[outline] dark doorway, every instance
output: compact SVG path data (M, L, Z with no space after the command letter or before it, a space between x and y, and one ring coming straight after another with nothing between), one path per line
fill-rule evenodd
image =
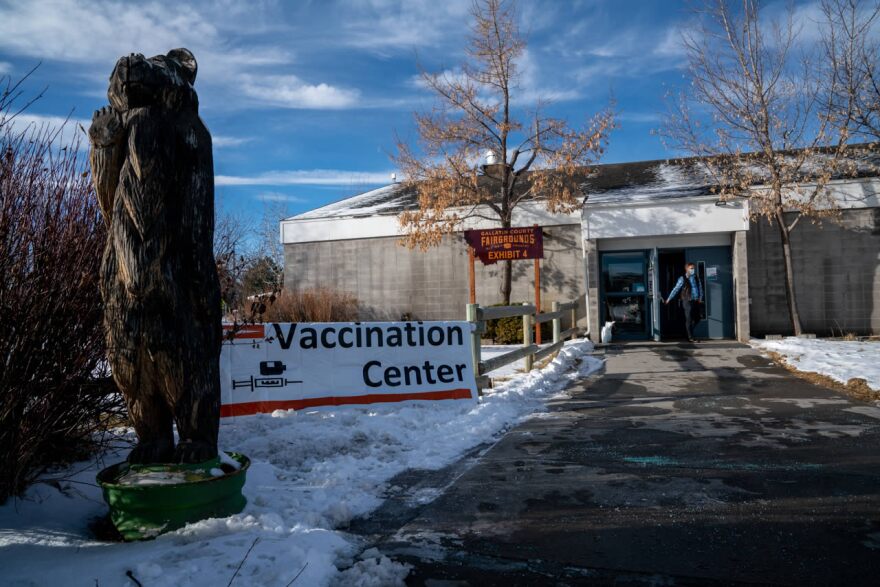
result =
M678 278L684 274L685 256L685 250L666 250L660 251L658 256L659 272L658 288L662 300L667 299L670 293L674 288ZM667 305L661 302L659 306L661 339L666 340L682 339L686 338L683 309L676 298Z

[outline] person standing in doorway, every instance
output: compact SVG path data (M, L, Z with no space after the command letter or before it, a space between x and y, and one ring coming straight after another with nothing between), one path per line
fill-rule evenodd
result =
M699 281L695 273L695 265L692 263L687 263L685 267L685 274L679 278L674 288L665 301L664 299L664 304L668 304L674 299L676 295L679 295L684 314L687 337L690 342L696 342L693 332L700 319L700 305L703 301L703 290Z

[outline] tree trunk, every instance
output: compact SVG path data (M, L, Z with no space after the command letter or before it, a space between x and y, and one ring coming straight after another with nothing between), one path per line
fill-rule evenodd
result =
M502 274L501 294L502 294L504 305L510 305L512 285L512 261L510 260L503 261Z
M795 336L801 336L802 330L796 299L793 265L791 250L790 235L784 216L782 208L777 208L776 215L776 223L780 233L785 273L785 286L787 302L791 324Z
M512 260L504 260L502 268L502 279L500 293L501 293L504 305L510 305L511 301L512 281ZM502 218L502 228L508 229L511 228L511 220Z

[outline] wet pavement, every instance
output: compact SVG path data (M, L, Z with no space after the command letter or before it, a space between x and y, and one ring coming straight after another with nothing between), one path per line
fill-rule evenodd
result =
M730 341L696 345L634 344L607 347L596 352L607 360L604 372L576 385L568 398L551 401L547 410L511 430L496 445L476 450L463 461L429 481L412 479L412 495L445 479L441 495L429 503L389 501L373 518L366 532L381 552L414 566L408 582L414 585L739 584L827 585L879 584L880 576L880 409L799 379L747 347Z

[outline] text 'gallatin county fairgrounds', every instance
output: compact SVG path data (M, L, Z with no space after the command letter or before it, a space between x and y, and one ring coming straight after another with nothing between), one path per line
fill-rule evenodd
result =
M464 234L466 242L474 251L475 256L480 259L483 264L492 264L499 261L532 259L543 258L543 228L536 227L523 227L475 230L467 230Z

